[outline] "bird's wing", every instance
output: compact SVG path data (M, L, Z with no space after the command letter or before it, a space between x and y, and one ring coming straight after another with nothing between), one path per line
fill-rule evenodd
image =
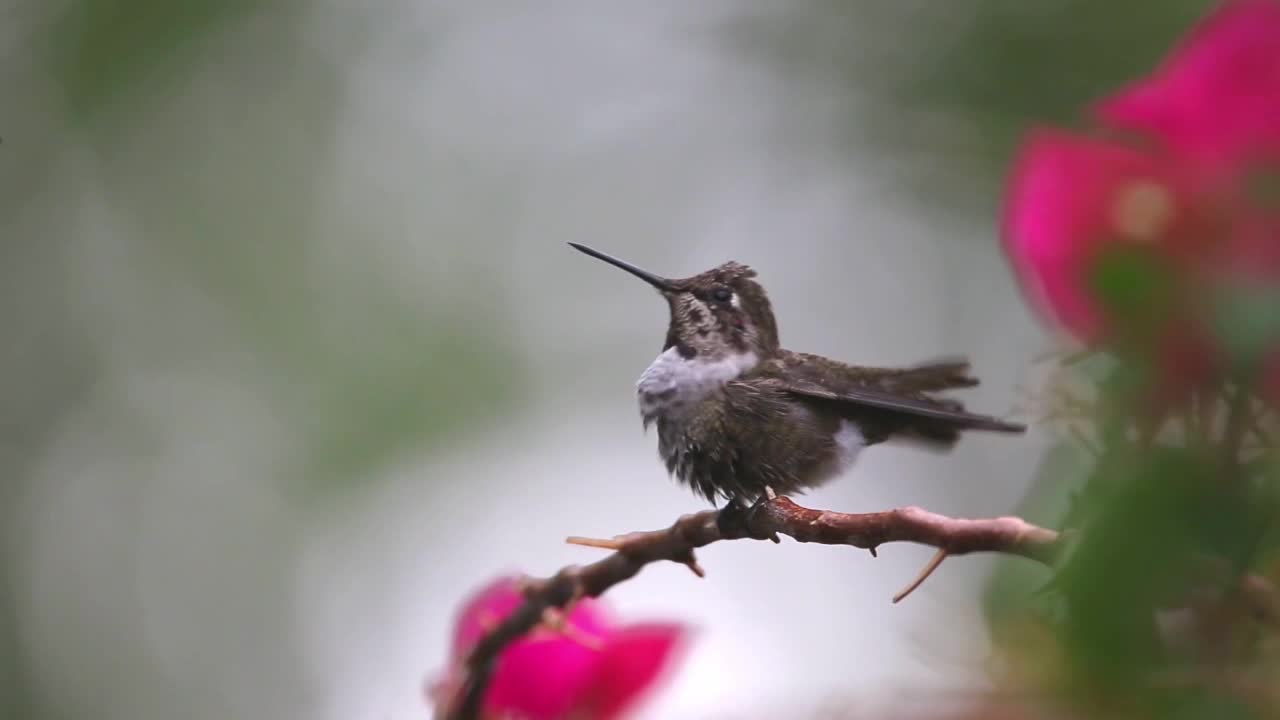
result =
M970 413L966 411L955 401L899 394L867 386L847 385L836 390L805 378L775 377L767 381L783 391L797 396L830 403L880 409L949 422L964 428L1006 432L1022 432L1026 429L1024 425L1004 421L994 417Z

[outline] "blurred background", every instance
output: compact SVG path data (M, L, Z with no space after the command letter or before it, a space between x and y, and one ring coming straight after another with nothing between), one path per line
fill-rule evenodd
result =
M426 717L421 683L444 666L450 624L460 598L501 571L542 574L599 556L562 538L661 527L702 503L666 477L635 408L632 383L660 348L666 309L647 287L567 249L565 241L588 243L665 275L689 275L731 258L754 266L772 295L787 346L867 364L908 364L944 354L969 354L985 384L968 398L981 411L1004 415L1035 380L1034 358L1053 346L1023 305L997 246L1001 177L1020 131L1037 122L1080 123L1076 108L1147 68L1210 3L1079 0L585 2L246 0L8 0L0 15L0 398L0 717L380 720ZM922 703L983 686L987 648L982 599L993 565L984 558L955 559L900 607L888 601L931 555L924 547L886 546L875 561L866 552L789 543L716 545L700 554L709 578L698 582L682 567L655 566L609 595L628 617L685 619L700 629L686 667L646 709L649 718L767 718L916 697ZM1052 438L1038 431L1025 438L971 437L950 458L882 447L806 504L854 512L914 503L962 517L1036 511L1045 501L1031 480Z

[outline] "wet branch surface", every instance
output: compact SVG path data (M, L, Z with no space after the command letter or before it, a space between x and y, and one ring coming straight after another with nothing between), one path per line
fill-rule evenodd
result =
M449 716L450 720L479 720L485 690L501 650L541 623L556 625L564 618L561 612L582 597L595 597L639 573L645 565L662 560L684 564L700 577L704 574L693 551L716 541L746 539L777 541L778 533L802 542L850 546L875 551L880 544L904 541L934 547L938 551L917 578L893 600L899 601L917 587L949 556L983 552L1017 555L1047 564L1053 561L1061 546L1059 533L1010 516L987 519L955 519L911 506L874 513L850 514L804 508L785 497L775 497L747 510L710 510L684 516L665 529L626 534L609 540L569 538L571 543L614 550L610 555L587 565L566 567L550 578L527 580L524 589L526 602L473 647L466 666L466 679Z

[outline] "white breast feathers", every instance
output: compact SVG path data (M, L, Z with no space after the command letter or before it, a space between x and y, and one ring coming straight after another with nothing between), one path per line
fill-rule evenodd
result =
M754 352L734 354L715 360L706 360L699 358L686 359L673 347L660 354L642 374L637 384L638 403L646 425L660 415L676 416L724 384L738 377L759 362Z

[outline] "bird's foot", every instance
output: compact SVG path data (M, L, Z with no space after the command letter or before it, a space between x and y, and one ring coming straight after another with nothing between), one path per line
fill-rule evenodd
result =
M771 501L777 498L777 495L771 487L766 485L763 492L761 493L746 511L746 520L749 528L753 524L752 521L757 513L758 513ZM776 544L781 542L776 532L770 531L768 535L769 539Z
M740 497L734 496L728 500L726 504L719 512L717 518L717 526L722 535L728 536L739 535L748 527L749 513L750 508Z
M750 528L754 525L753 521L757 513L764 509L765 505L778 497L771 487L766 486L763 492L756 497L754 501L749 502L741 496L733 496L720 511L717 520L717 526L723 535L735 535L745 532L750 533ZM766 537L776 543L780 543L780 539L775 532L770 531Z

